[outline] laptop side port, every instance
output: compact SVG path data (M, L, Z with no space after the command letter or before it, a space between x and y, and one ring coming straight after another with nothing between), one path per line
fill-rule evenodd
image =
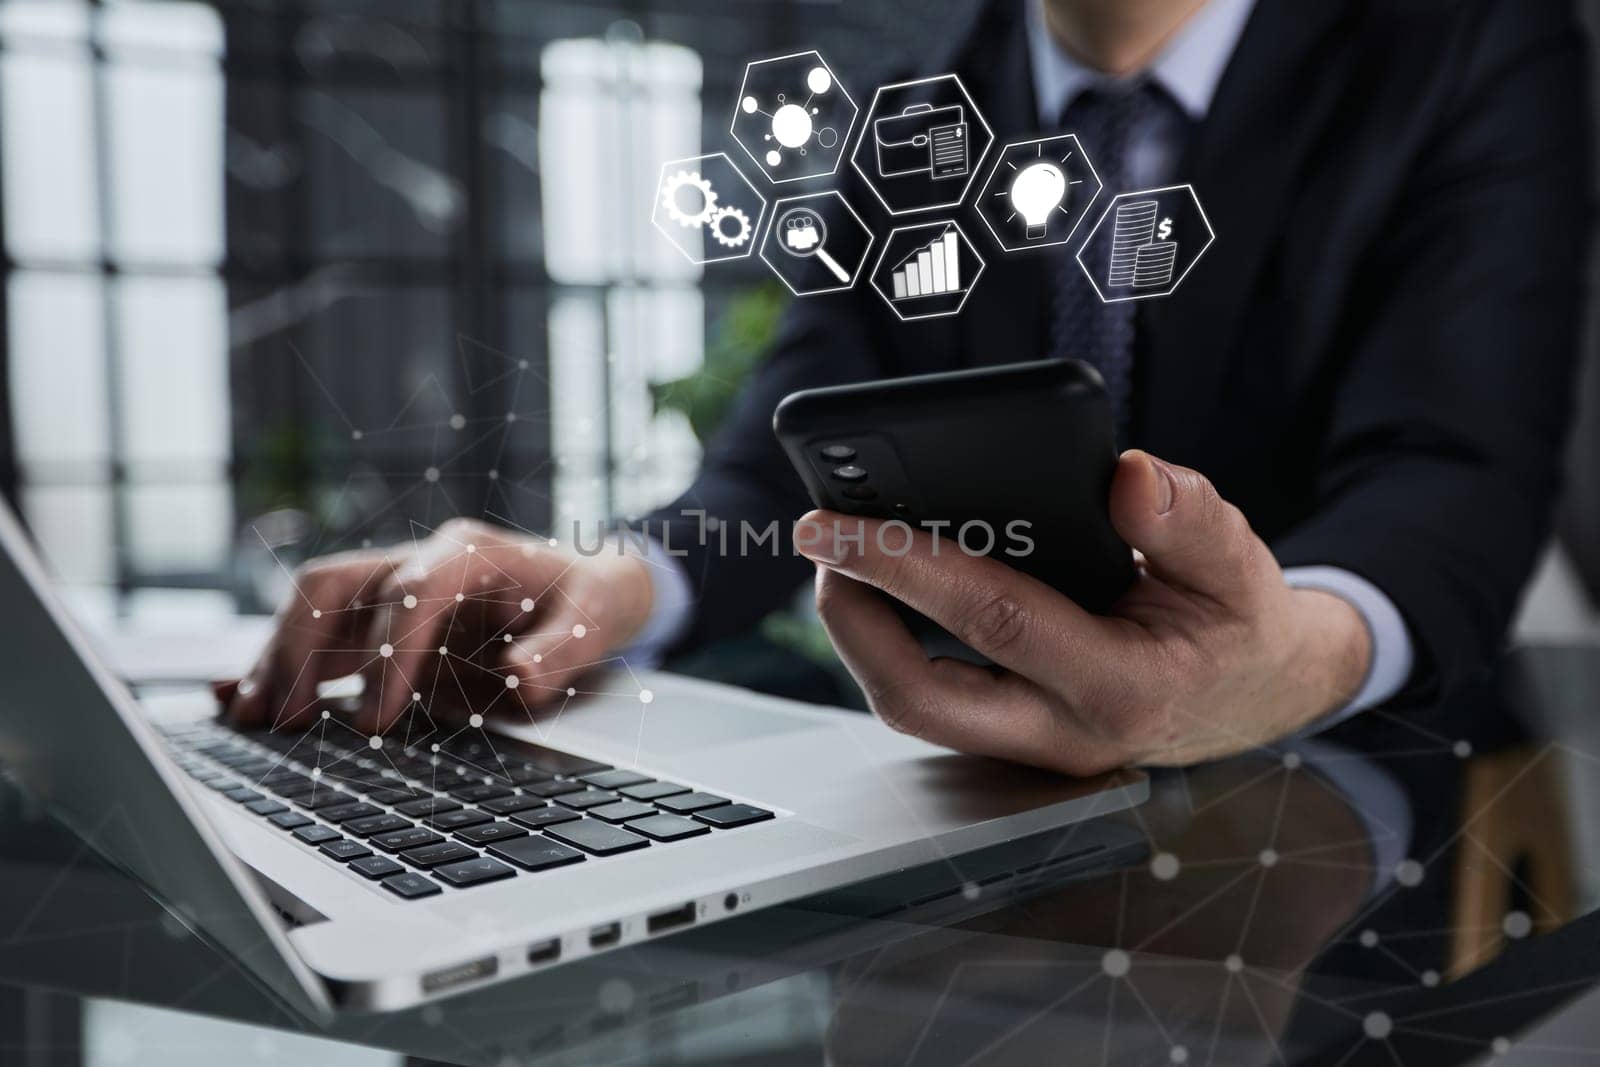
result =
M423 975L421 981L422 991L426 994L436 993L482 979L494 976L498 971L498 958L491 956L477 960L437 970Z
M531 945L527 952L527 962L536 965L554 962L560 958L561 952L561 942L559 938L554 938Z
M620 923L610 923L592 928L589 933L589 944L591 948L597 949L609 947L618 943L621 937L621 928Z
M696 919L696 904L692 901L678 907L651 915L647 919L647 931L651 936L681 927L693 924Z

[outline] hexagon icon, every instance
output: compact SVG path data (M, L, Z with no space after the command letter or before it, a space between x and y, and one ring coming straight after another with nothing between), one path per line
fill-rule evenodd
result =
M963 202L994 140L992 131L957 76L949 74L880 86L875 93L850 161L891 215L957 207Z
M755 246L766 211L767 201L725 154L721 152L665 162L658 180L651 221L692 263L703 264L749 257Z
M1215 239L1215 233L1192 186L1185 184L1119 194L1111 200L1076 254L1077 261L1103 302L1110 303L1172 295Z
M779 183L830 175L837 172L858 113L857 105L818 52L808 51L747 63L729 132L772 182Z
M872 274L872 285L902 322L956 315L961 310L986 266L966 234L953 219L935 222L895 228L888 237Z
M773 221L762 243L760 255L795 296L809 296L852 289L861 274L875 238L871 230L839 192L830 191L778 200L773 209Z
M1066 244L1081 224L1102 191L1102 183L1076 134L1067 134L1008 144L1002 148L977 198L975 209L1002 248L1013 252Z

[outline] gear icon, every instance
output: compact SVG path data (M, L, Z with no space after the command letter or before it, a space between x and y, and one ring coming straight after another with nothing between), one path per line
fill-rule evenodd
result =
M752 227L748 215L738 208L730 206L716 211L708 223L711 234L717 242L726 247L737 248L749 240L752 233ZM731 232L726 232L728 228L723 224L732 222Z
M717 213L717 196L709 181L696 171L681 170L667 178L663 188L663 203L668 215L672 220L685 227L696 227L711 224ZM698 205L693 196L687 198L687 204L683 192L686 186L692 188L697 195Z

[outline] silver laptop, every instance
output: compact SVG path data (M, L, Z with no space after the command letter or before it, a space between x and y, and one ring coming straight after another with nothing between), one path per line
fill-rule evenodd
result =
M325 1018L337 1006L363 1010L399 1009L894 872L1130 808L1148 797L1148 782L1138 771L1076 781L951 752L894 733L864 714L813 707L665 674L622 675L545 724L390 731L379 748L331 715L293 732L242 733L216 722L209 694L134 698L98 659L56 598L14 515L0 504L0 764L97 850L141 880L179 920L235 958L292 1008Z

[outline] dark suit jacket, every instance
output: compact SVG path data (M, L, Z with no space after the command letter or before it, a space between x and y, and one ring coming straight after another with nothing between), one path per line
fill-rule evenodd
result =
M1391 596L1411 627L1419 663L1404 700L1434 703L1492 661L1549 525L1567 425L1590 228L1589 145L1583 39L1566 2L1549 0L1260 0L1178 175L1194 184L1218 237L1175 296L1141 306L1133 444L1207 474L1242 509L1284 564L1334 564L1366 577ZM689 644L736 633L792 594L811 566L792 557L725 558L695 545L694 521L674 517L690 507L730 520L791 522L810 505L771 432L773 406L789 391L826 384L1045 356L1051 266L1041 254L1002 255L970 210L959 214L989 265L959 318L902 325L864 280L853 292L794 301L775 351L748 384L690 491L660 513L700 592ZM959 73L1002 142L1039 135L1018 0L988 3L945 67ZM839 187L881 236L890 226L881 207L845 165Z

